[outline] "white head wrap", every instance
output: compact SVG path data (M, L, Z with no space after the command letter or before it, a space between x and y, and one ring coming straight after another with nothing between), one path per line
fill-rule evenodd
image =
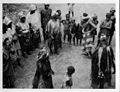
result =
M5 17L3 21L3 23L7 25L11 22L12 22L11 19L6 16Z
M30 11L36 10L37 9L36 5L33 5L33 3L30 7Z

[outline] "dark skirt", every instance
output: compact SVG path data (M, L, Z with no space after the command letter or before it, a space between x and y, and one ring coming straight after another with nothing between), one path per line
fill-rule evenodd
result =
M4 64L3 65L3 88L13 88L14 86L14 79L15 81L14 75L14 71L12 61L10 60L5 63L5 60L3 60Z
M41 75L38 85L38 88L53 88L52 77L53 76L50 76L46 78L44 78L46 77Z
M111 74L111 68L114 64L114 55L111 47L108 48L111 50L107 50L108 46L104 48L103 47L102 55L101 53L100 67L98 65L99 55L98 50L99 52L99 48L96 50L94 52L92 56L92 60L91 64L92 62L91 69L91 75L92 83L91 81L92 87L94 85L98 85L99 87L101 80L102 79L98 77L100 72L101 72L102 72L104 76L103 75L104 82L110 82L111 80L112 75L111 77L112 72ZM100 71L99 70L100 68ZM104 83L103 84L104 86Z

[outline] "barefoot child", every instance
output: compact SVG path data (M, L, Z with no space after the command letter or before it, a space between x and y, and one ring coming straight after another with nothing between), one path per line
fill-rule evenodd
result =
M71 88L73 84L72 78L72 74L75 72L75 68L72 66L68 66L66 74L64 80L62 84L62 88L64 88L71 89Z

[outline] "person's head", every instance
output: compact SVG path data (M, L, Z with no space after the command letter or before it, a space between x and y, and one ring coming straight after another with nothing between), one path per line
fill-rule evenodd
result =
M65 20L60 21L64 24L65 24Z
M23 17L19 20L23 23L25 23L26 19L26 17Z
M73 22L71 23L75 23L75 18L73 16L71 21Z
M46 45L41 45L40 48L40 50L37 57L38 57L38 59L44 58L49 56L49 54L45 46Z
M3 18L3 22L6 26L7 24L7 27L11 28L12 26L12 21L9 17L5 16Z
M9 39L7 37L3 42L3 46L9 45L7 44Z
M44 4L44 8L47 9L49 9L50 4L49 6L49 4Z
M106 41L107 37L103 32L100 37L100 41Z
M8 28L12 29L12 23L11 19L6 16L3 16L3 34L6 33L7 29L8 31Z
M115 11L115 9L113 8L110 9L110 14L113 15L114 15Z
M75 71L75 68L72 66L68 66L67 69L67 73L70 77Z
M58 18L58 13L56 11L52 11L52 16L51 14L52 19L57 20Z
M106 15L106 20L109 21L111 17L111 15L112 14L108 13Z
M30 8L30 14L36 13L34 12L37 10L37 6L35 5L31 5Z
M72 3L72 6L76 5L74 4L76 3Z
M10 49L11 40L10 42L9 38L6 38L3 42L3 47L7 48L5 49Z
M19 15L20 22L25 23L26 19L26 18L23 12L21 12L23 11L19 12L18 17Z
M37 68L39 72L40 70L41 66L41 62L42 64L45 63L46 63L49 58L49 54L45 46L43 45L41 45L40 48L40 50L37 57L38 59L37 64ZM46 61L46 59L47 59L47 60Z
M71 3L67 3L68 7L70 4Z
M87 13L83 13L83 16L86 17L89 15Z
M56 12L58 13L58 16L61 16L61 10L57 10Z
M92 18L93 20L97 20L97 15L95 14L93 14Z
M82 20L86 22L87 21L89 20L89 17L87 13L83 13Z
M70 15L68 14L66 14L66 20L69 20L70 19Z
M102 35L101 33L100 40L100 46L105 47L110 44L108 43L107 39L107 36L103 33Z

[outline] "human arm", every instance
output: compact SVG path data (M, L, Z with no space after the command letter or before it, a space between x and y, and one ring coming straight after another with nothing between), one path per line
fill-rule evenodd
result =
M93 20L89 19L88 22L95 30L97 27L92 21Z

